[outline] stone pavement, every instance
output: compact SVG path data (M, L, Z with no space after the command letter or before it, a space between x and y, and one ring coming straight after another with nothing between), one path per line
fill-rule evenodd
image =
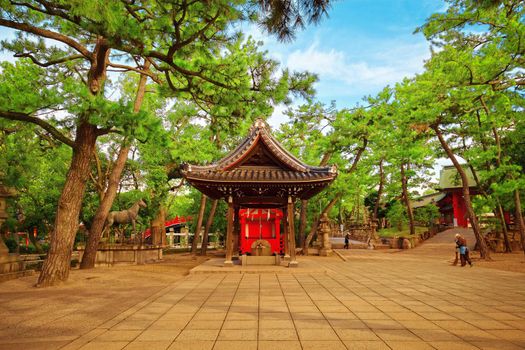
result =
M87 330L82 336L73 338L66 332L35 344L25 337L4 339L0 336L0 349L148 349L231 349L289 350L303 349L525 349L525 274L472 267L453 267L443 258L434 258L402 252L395 253L361 250L343 251L348 260L344 263L340 258L300 257L299 261L322 265L326 272L321 273L299 268L296 273L223 273L193 274L171 284L100 325Z

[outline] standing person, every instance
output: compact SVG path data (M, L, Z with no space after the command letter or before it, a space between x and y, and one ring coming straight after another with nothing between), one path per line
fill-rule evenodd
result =
M459 246L459 252L461 264L462 267L466 265L467 261L471 268L473 265L469 255L469 250L467 246L467 242L465 238L458 234L459 238L458 236L456 240L456 245Z
M344 249L348 249L349 247L349 239L350 237L348 232L345 236L345 240Z

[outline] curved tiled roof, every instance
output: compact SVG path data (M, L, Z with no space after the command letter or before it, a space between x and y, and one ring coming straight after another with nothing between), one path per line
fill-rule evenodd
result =
M213 164L202 166L185 164L181 172L188 182L207 195L213 198L221 197L226 193L233 193L236 188L244 197L255 197L263 192L270 196L282 196L280 189L286 189L286 193L292 193L296 196L305 199L317 193L335 179L337 172L335 166L329 167L321 167L309 166L298 159L286 150L282 146L271 134L268 126L262 119L258 119L252 126L249 134L236 148L223 158ZM247 190L251 187L258 189L253 191ZM262 190L265 185L268 190Z

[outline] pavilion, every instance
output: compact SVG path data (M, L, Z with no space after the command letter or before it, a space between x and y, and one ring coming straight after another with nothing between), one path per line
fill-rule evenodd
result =
M239 209L257 208L266 209L277 208L283 210L283 225L284 249L285 258L289 258L289 266L296 266L294 218L294 203L298 200L306 200L319 193L337 177L337 170L335 166L327 167L321 167L309 166L298 159L286 150L280 144L271 134L268 126L264 120L258 118L251 127L248 135L236 148L223 158L213 164L201 166L187 164L183 166L182 173L186 180L193 186L207 196L213 199L224 199L228 204L226 242L226 254L225 265L233 265L232 259L234 251L238 252L239 240Z

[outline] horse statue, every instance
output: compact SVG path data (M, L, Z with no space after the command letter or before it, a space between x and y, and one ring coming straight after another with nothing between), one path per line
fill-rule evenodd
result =
M108 215L106 221L106 229L110 229L114 224L126 224L131 223L133 228L133 235L136 236L136 220L138 216L139 209L147 207L146 203L141 199L132 205L129 209L125 210L117 211L111 211Z

